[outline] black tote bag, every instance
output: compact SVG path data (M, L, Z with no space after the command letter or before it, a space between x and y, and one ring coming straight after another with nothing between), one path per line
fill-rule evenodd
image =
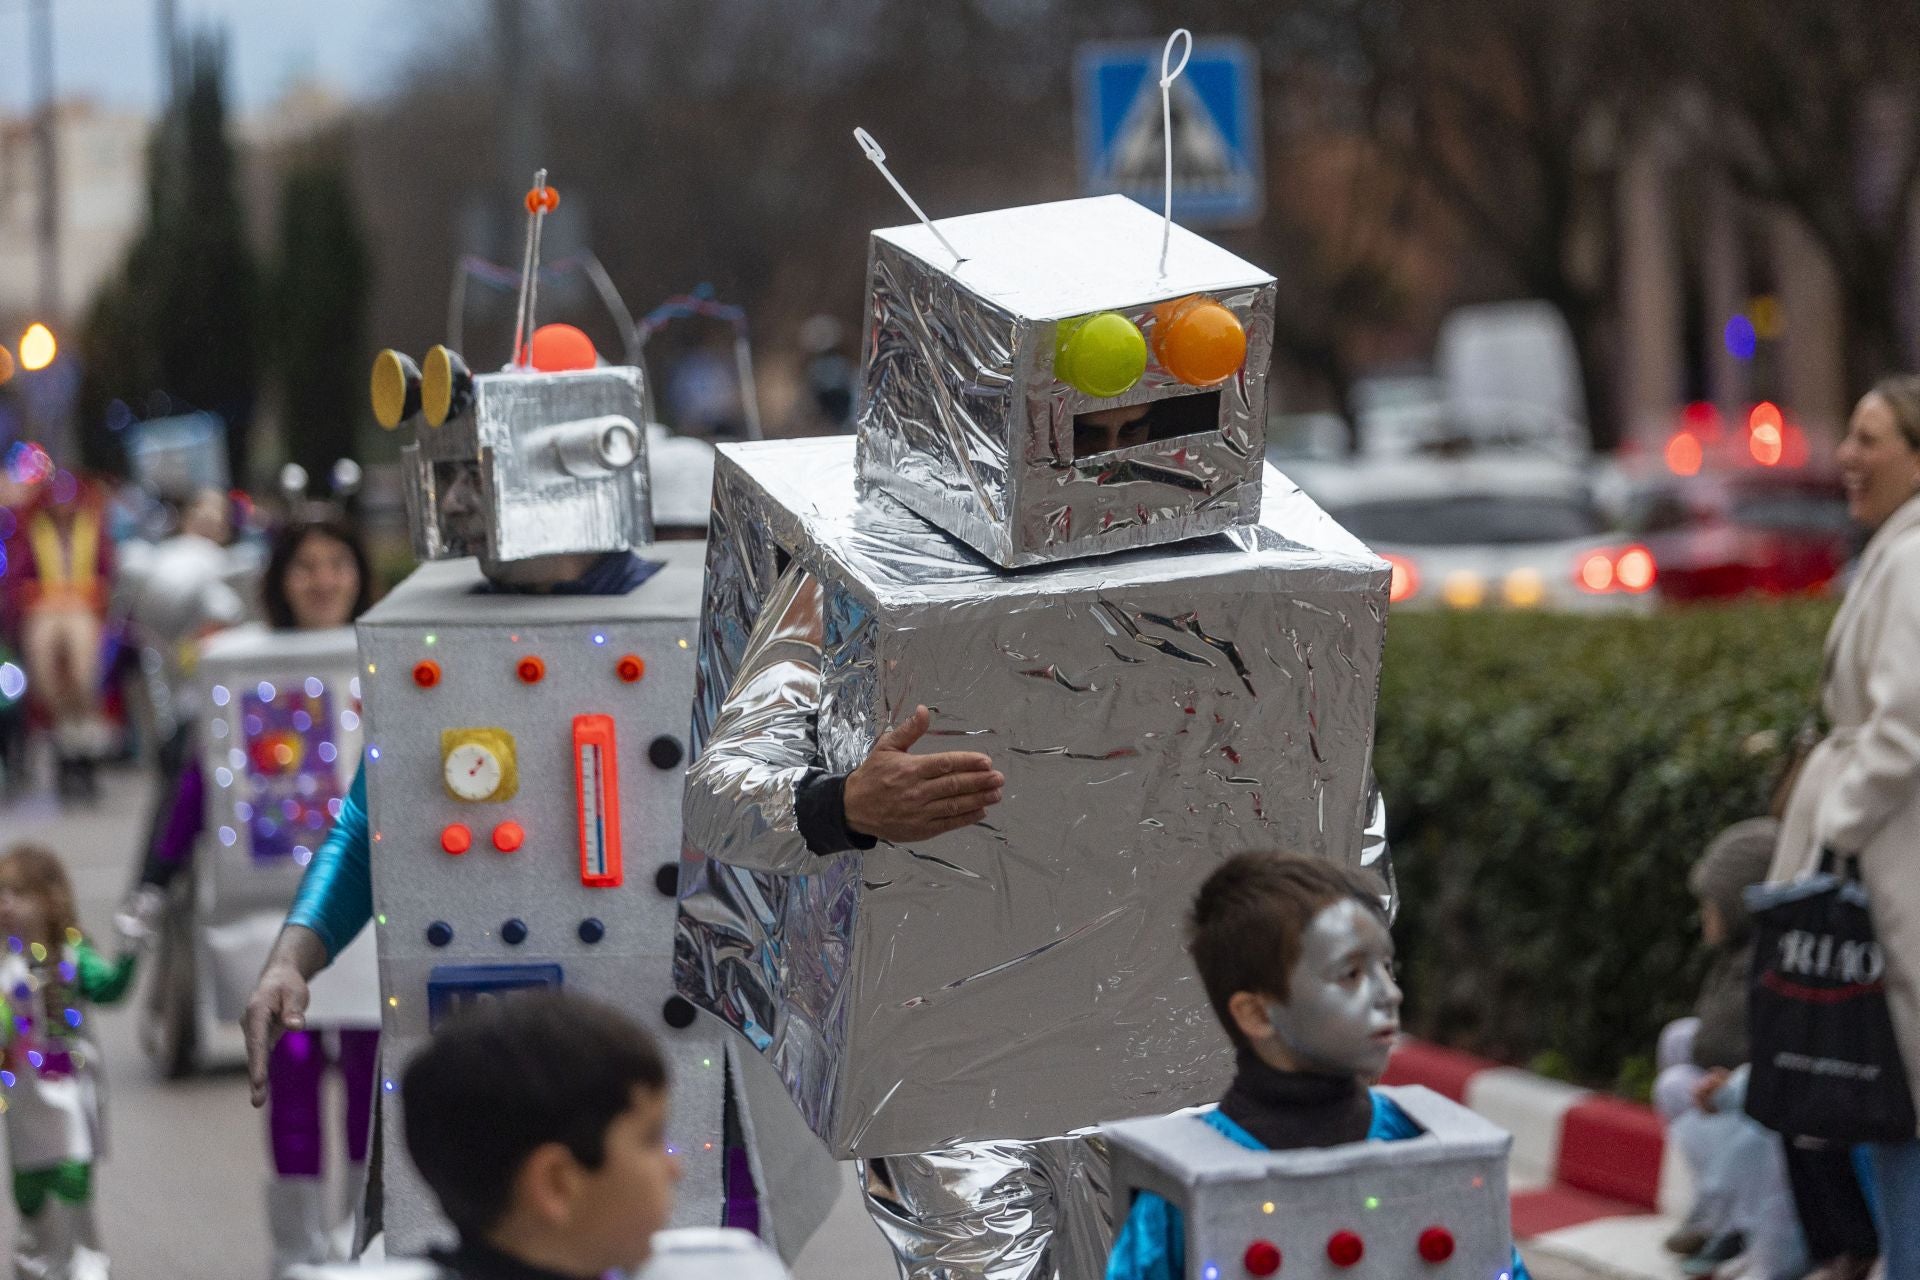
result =
M1756 935L1749 1003L1752 1060L1745 1109L1756 1121L1779 1133L1846 1143L1913 1140L1917 1134L1915 1112L1885 993L1886 960L1873 928L1866 889L1860 880L1857 859L1847 858L1840 868L1831 852L1823 852L1818 874L1796 882L1749 887L1745 895Z

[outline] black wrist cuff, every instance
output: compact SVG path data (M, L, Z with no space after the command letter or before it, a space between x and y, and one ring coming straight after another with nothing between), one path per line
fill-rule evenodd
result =
M853 850L870 850L877 844L876 838L852 831L847 825L844 800L846 776L815 770L808 773L795 788L795 810L799 830L809 850L820 856L830 856Z

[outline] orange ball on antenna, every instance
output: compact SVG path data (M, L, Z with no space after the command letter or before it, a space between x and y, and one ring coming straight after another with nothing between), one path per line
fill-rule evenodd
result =
M594 368L597 363L597 354L591 339L579 328L565 323L549 323L535 329L530 341L530 364L535 370L553 372Z
M529 213L551 214L556 210L559 202L559 194L556 188L546 185L530 188L524 200Z

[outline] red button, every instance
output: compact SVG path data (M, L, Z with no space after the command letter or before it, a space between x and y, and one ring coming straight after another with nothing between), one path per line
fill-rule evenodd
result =
M616 665L616 674L622 682L632 683L641 680L645 673L645 663L638 655L628 654L619 659Z
M496 849L502 852L513 852L520 848L524 840L524 829L516 822L508 821L497 824L492 833L492 841Z
M1256 1240L1248 1246L1243 1259L1245 1268L1251 1275L1263 1277L1274 1275L1280 1270L1282 1262L1282 1253L1272 1242L1264 1240Z
M413 669L412 675L415 682L420 688L432 688L441 681L441 669L438 663L430 659L420 661Z
M1329 1240L1327 1247L1328 1258L1337 1266L1344 1268L1354 1266L1364 1257L1364 1243L1359 1235L1351 1231L1344 1230L1335 1233Z
M1455 1241L1450 1231L1440 1226L1434 1226L1423 1231L1418 1240L1418 1249L1421 1257L1427 1262L1437 1264L1447 1261L1455 1252Z
M472 846L472 835L470 829L463 823L452 823L443 828L441 836L441 846L446 853L457 856L466 853Z
M518 676L524 683L531 684L537 683L543 679L546 671L544 661L536 655L527 655L519 660L516 669Z

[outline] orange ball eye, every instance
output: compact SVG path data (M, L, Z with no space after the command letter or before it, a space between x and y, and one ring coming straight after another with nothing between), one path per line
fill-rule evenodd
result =
M559 195L556 189L550 186L530 188L525 198L526 207L530 213L551 213L556 210L559 202Z
M1156 307L1155 354L1164 368L1181 381L1194 386L1208 386L1228 378L1243 366L1247 351L1247 335L1239 318L1230 310L1213 299L1190 297Z

